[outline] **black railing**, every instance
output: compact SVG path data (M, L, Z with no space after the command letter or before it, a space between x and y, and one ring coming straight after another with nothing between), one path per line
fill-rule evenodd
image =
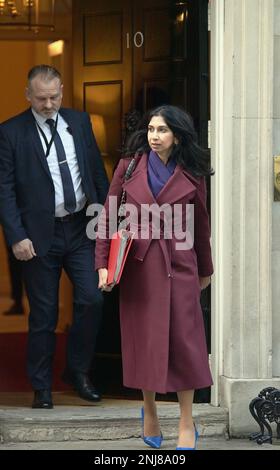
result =
M252 434L251 433L250 440L254 440L260 445L264 443L268 443L272 444L272 439L273 435L272 430L270 423L276 423L277 439L280 439L280 390L273 387L268 387L260 391L259 395L250 402L249 407L251 414L258 424L260 428L260 431Z

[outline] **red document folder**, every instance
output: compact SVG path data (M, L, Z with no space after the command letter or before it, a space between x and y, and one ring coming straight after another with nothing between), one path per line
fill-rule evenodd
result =
M113 234L111 241L108 262L108 275L107 284L111 286L119 283L122 274L126 259L132 243L134 233L123 229Z

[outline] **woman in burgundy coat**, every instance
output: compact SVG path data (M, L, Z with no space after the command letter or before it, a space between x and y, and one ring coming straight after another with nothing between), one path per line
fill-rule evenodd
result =
M155 403L155 393L177 392L180 409L178 449L194 449L198 437L192 417L193 390L210 386L212 381L208 363L208 358L200 299L201 289L208 287L213 269L211 257L209 220L206 205L205 175L214 174L210 167L208 152L198 146L196 136L190 116L180 109L172 106L161 106L149 114L148 127L136 132L130 140L129 149L130 155L138 154L136 166L130 178L124 183L124 175L131 160L127 158L121 159L114 175L105 205L107 221L110 196L117 196L119 203L123 188L126 193L126 208L131 203L139 215L137 223L129 228L137 234L128 256L120 284L120 313L124 386L142 389L144 402L142 410L143 438L145 443L153 447L160 447L162 439ZM96 245L96 267L99 273L99 287L107 292L112 288L107 285L107 264L110 240L98 238ZM162 207L157 219L143 218L143 213L153 207ZM193 215L194 237L190 236L189 214ZM172 235L165 227L172 221ZM160 231L152 231L157 221Z

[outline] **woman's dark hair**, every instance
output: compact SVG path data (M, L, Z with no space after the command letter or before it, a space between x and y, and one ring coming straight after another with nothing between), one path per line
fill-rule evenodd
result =
M197 141L197 136L191 116L180 108L169 105L162 105L150 111L144 118L140 124L138 129L129 139L125 153L127 156L136 154L150 153L150 149L147 137L148 127L149 123L154 116L161 116L174 134L178 141L178 144L174 146L171 156L180 165L195 176L202 176L213 175L214 172L210 165L210 156L209 151L200 147Z

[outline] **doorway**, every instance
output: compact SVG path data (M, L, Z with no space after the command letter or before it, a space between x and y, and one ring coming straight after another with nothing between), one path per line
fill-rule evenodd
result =
M25 89L27 81L27 75L30 68L39 63L54 65L65 74L67 73L65 55L69 52L65 52L61 56L51 57L49 53L49 47L50 41L44 40L22 40L0 40L0 53L1 57L5 57L5 67L2 68L0 79L0 89L4 91L1 98L0 123L27 109L29 105L25 97ZM29 308L27 300L24 294L23 281L21 262L17 262L11 252L12 251L7 249L2 228L0 225L0 277L1 281L0 286L0 333L23 333L27 332L28 326L28 312ZM62 286L60 298L60 309L61 313L58 326L58 331L61 332L67 330L71 321L71 305L68 300L71 293L71 287L69 282L65 276L62 277ZM18 311L11 315L3 315L9 309L15 300L15 293L18 293L19 300L23 305L24 314L20 316ZM71 104L71 85L67 84L64 98L64 102L66 106Z
M0 224L0 357L0 369L1 373L0 392L18 392L29 391L31 387L26 376L25 352L27 339L29 307L23 285L22 262L15 259L11 250L7 248L2 228ZM1 68L0 82L1 96L0 123L22 112L30 106L24 97L28 71L36 64L44 63L56 66L65 77L69 76L69 42L65 41L64 54L54 56L50 55L49 46L52 41L46 39L22 38L18 32L13 35L19 39L1 39L4 35L1 30L0 49L0 56L5 59L5 66ZM64 364L66 332L72 320L72 285L64 273L61 279L59 303L60 314L57 329L57 350L54 368L54 389L64 389L59 378ZM68 80L65 87L64 103L67 107L72 105L72 87Z
M178 2L174 0L107 0L73 0L73 61L74 107L89 112L108 176L111 178L115 167L121 156L120 150L138 121L147 110L162 104L173 104L188 110L193 117L200 143L206 147L208 143L209 97L209 45L208 22L208 0L187 0ZM133 390L125 389L122 384L120 332L118 310L118 291L115 287L112 293L105 296L104 319L98 340L96 358L92 374L104 393L135 398L141 397ZM204 316L209 352L210 354L210 288L203 295L201 300ZM195 392L195 402L210 402L210 389ZM174 398L173 394L169 394L170 399Z

